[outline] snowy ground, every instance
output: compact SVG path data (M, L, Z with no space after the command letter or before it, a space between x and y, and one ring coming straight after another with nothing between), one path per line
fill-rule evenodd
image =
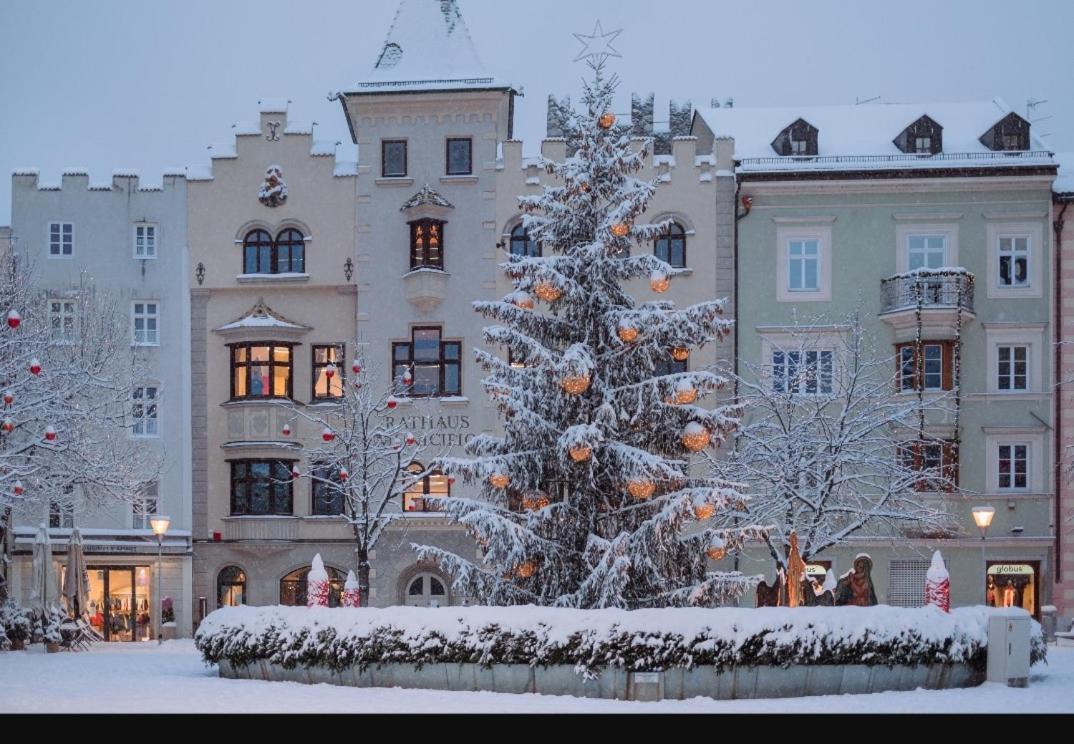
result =
M750 701L715 701L707 699L645 703L579 699L567 697L384 689L361 689L219 679L214 669L205 668L191 641L173 641L162 645L99 645L92 652L45 654L39 645L27 652L0 652L0 713L39 712L130 712L229 713L247 712L450 713L480 712L509 713L582 713L857 712L989 712L1049 712L1074 713L1074 648L1049 648L1049 665L1035 667L1029 689L1018 690L990 683L975 689L932 692L928 691Z

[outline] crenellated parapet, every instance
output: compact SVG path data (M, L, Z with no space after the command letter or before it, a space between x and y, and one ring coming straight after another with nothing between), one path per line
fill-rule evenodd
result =
M185 169L175 168L164 170L159 181L154 180L143 184L139 171L131 169L115 169L107 181L93 180L88 170L84 168L65 168L62 172L60 182L43 180L37 168L17 168L12 173L12 188L14 193L24 193L32 191L47 192L95 192L104 193L118 191L126 193L160 193L173 192L185 185L187 175Z

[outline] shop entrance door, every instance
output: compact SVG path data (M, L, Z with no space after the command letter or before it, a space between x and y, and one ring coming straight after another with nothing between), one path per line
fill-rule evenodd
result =
M149 612L149 567L92 567L88 568L91 624L110 642L127 642L151 640L151 628Z
M988 561L986 580L986 605L993 607L1020 607L1026 610L1039 621L1040 617L1040 561Z

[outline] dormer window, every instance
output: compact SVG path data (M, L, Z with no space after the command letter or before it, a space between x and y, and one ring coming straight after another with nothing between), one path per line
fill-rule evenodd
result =
M431 219L424 219L410 223L411 231L411 271L423 268L433 268L443 270L444 266L443 249L444 251L443 236L445 222Z
M1024 151L1029 150L1030 123L1017 114L1011 112L980 137L980 142L993 151Z
M893 142L902 153L924 155L933 155L942 152L942 135L943 127L926 114L908 126Z
M784 130L779 135L771 144L776 153L782 156L788 156L805 157L818 155L818 129L803 119L799 119Z

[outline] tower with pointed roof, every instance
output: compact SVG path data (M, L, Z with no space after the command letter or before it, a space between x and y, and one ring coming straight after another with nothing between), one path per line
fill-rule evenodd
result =
M472 350L483 345L483 320L472 310L472 301L494 295L504 255L497 211L502 144L512 137L515 88L485 68L455 0L402 0L382 46L370 55L368 72L339 98L359 153L357 199L358 231L358 331L384 376L412 375L411 401L403 400L397 414L434 455L462 455L464 445L476 435L497 425L481 387L482 371L475 363ZM471 554L477 548L466 534L424 504L423 495L476 496L463 482L450 484L443 475L419 479L404 506L404 520L389 529L410 530L378 544L369 600L374 607L401 604L459 604L466 598L451 596L450 578L420 563L409 546L417 529L425 540Z

